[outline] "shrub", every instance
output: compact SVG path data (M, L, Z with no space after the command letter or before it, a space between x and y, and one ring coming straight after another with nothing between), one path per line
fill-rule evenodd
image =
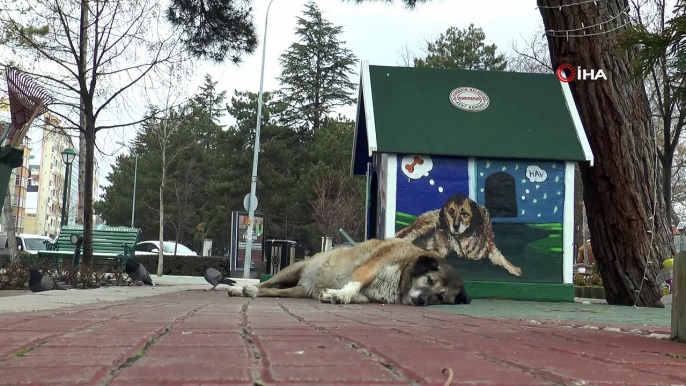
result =
M29 273L30 268L35 267L42 273L72 288L90 288L114 285L132 285L128 276L123 273L119 267L111 267L97 266L91 269L82 265L75 267L72 262L68 259L60 263L55 263L38 257L34 255L23 255L19 261L11 262L8 256L0 256L0 289L23 289L28 285Z
M573 284L576 286L587 286L587 280L584 275L580 274L581 273L575 273L573 279Z
M603 286L603 283L601 275L597 273L593 273L589 278L589 284L592 286Z
M165 255L164 260L163 275L194 276L202 276L203 272L203 265L206 261L213 267L221 272L226 276L230 276L230 263L228 257L202 256ZM137 261L144 265L148 272L156 275L158 262L158 255L140 255L135 257ZM265 263L261 261L255 261L250 276L254 276L264 272Z

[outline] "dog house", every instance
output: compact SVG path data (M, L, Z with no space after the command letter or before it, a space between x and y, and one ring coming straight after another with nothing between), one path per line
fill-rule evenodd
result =
M373 66L363 60L362 64L351 174L367 176L367 205L366 238L406 238L427 249L439 251L457 268L473 298L504 298L526 300L574 301L572 270L575 253L573 249L574 171L576 162L594 162L593 156L568 85L559 81L555 75L518 73Z

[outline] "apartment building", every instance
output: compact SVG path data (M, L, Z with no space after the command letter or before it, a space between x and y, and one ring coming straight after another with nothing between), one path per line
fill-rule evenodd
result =
M25 210L26 216L24 224L24 233L33 234L37 234L37 213L38 195L40 175L40 164L35 164L36 156L32 154L29 158L29 167L30 177L28 183L26 198L26 206Z
M16 232L21 233L25 233L26 204L28 184L28 181L30 177L29 160L30 156L30 138L26 136L23 143L23 161L22 166L13 169L13 175L10 183L14 182L13 192L11 202L16 223Z
M13 169L10 179L8 189L11 196L11 204L15 220L15 231L21 233L25 231L24 227L26 215L25 213L28 181L30 174L29 168L30 148L30 139L27 134L22 144L23 152L23 161L22 166ZM0 134L4 131L7 125L11 120L10 116L9 99L3 97L0 101ZM0 232L5 232L5 227L4 214L0 216ZM4 196L0 200L0 209L4 204Z
M65 166L61 154L64 150L73 146L70 137L64 133L60 125L60 120L54 116L46 114L42 136L38 181L38 190L36 210L36 233L52 237L56 237L61 229L63 196L65 180Z
M38 126L38 119L24 141L24 161L21 167L14 169L10 182L9 190L12 194L11 200L18 232L46 235L54 237L60 232L62 218L62 208L66 170L61 153L68 148L78 149L69 135L65 133L58 118L49 114L45 114L42 127ZM78 198L79 166L77 157L71 168L71 176L67 204L67 222L71 225L83 223L83 207ZM0 128L4 129L6 122L10 121L8 98L0 99ZM93 189L94 201L99 195L99 165L96 159L94 163ZM4 222L0 221L0 232L4 232ZM0 197L0 208L4 201Z

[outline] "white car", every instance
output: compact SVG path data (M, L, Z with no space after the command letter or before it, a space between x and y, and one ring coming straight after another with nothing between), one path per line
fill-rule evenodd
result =
M24 234L18 233L16 236L17 251L25 253L35 255L40 251L48 249L45 242L55 242L50 237L32 234ZM8 247L7 235L3 233L4 234L0 234L0 254L9 254Z
M181 244L177 244L174 242L165 241L163 244L163 254L168 255L173 255L176 246L176 255L193 256L198 256L196 252ZM145 241L137 243L135 251L135 255L157 255L159 252L159 241Z

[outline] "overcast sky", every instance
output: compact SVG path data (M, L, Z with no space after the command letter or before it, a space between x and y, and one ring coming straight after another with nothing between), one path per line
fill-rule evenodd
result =
M401 65L400 51L406 46L418 53L425 39L433 39L450 27L467 28L471 22L485 31L487 44L495 44L503 51L508 50L511 41L536 32L541 22L541 17L534 0L506 0L470 1L466 0L434 1L419 5L413 10L408 10L400 3L389 5L382 1L357 5L352 2L336 0L318 0L317 5L322 10L324 18L344 28L341 38L360 60L366 60L373 65ZM196 68L195 77L186 85L189 96L195 93L203 83L205 74L209 73L218 83L219 90L226 90L229 98L235 90L257 92L259 88L265 15L269 0L254 0L255 22L259 38L259 46L254 54L248 57L238 66L232 64L218 65L203 62ZM273 0L270 12L267 36L264 91L276 90L279 86L276 77L281 73L278 58L295 40L296 17L301 15L307 1ZM99 142L105 151L120 153L127 151L116 146L114 142L133 139L135 129L104 134ZM114 162L115 156L98 155L101 166L99 184L106 185L105 176L111 171L109 164ZM344 115L354 118L355 106L341 110ZM222 120L222 124L232 124L232 119L227 117ZM359 62L355 69L359 73Z

